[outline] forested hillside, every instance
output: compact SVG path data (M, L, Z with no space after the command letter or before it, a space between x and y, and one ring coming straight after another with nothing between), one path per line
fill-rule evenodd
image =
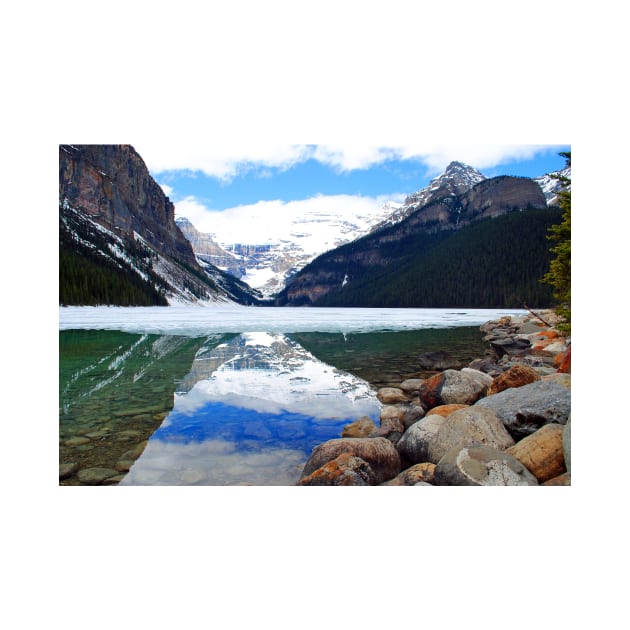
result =
M151 272L150 265L145 265L144 273L146 277L151 278L152 283L146 282L139 274L128 267L103 254L108 248L108 240L106 235L93 230L90 235L90 245L76 238L67 227L65 222L60 219L59 244L59 305L90 305L116 304L124 306L168 305L163 291L154 288L161 285L160 279ZM142 251L138 244L129 243L128 248L134 246L138 250L134 256L136 265L141 265L148 252ZM63 208L59 208L62 217Z
M525 211L517 211L467 226L455 232L445 231L433 234L419 233L397 243L396 264L383 267L364 266L357 261L340 271L337 260L325 255L314 261L306 270L321 275L343 272L344 283L340 280L337 287L313 302L317 306L378 307L522 307L524 303L539 307L553 305L552 290L540 281L549 265L550 258L549 245L546 237L548 228L560 221L560 211L556 209L530 209Z

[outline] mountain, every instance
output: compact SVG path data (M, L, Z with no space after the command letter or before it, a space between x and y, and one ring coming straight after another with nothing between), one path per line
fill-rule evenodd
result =
M344 204L342 199L337 207L331 207L315 198L306 202L299 202L289 210L285 208L272 212L262 203L226 218L225 213L218 213L211 234L199 232L187 218L177 218L177 224L191 244L198 259L213 265L235 276L261 292L264 297L269 298L283 289L287 281L316 256L366 234L377 224L395 212L400 205L390 201L375 209Z
M398 223L435 199L449 195L461 195L486 178L482 173L470 166L454 160L447 167L444 173L435 178L424 188L407 196L403 204L397 208L383 221L373 227L372 232L387 226Z
M545 226L559 219L559 213L547 210L547 202L540 186L529 178L505 176L489 178L455 161L449 165L443 176L432 181L428 187L409 196L395 219L356 241L319 256L296 275L275 300L278 305L379 306L522 306L522 301L529 299L532 304L551 299L549 292L539 291L537 271L523 257L534 251L539 259L546 257L549 246L545 238ZM509 267L511 272L502 280L496 278L496 273ZM524 251L519 242L528 243L536 239L536 246ZM511 279L512 267L521 269L514 272L519 278L516 286ZM487 275L478 280L472 276L480 271ZM509 243L509 248L498 247L497 242ZM497 255L499 251L507 258L503 263ZM521 262L512 260L517 251ZM488 288L492 283L499 293ZM534 230L534 238L525 229ZM441 260L441 267L434 264L436 260ZM527 229L523 221L527 214Z
M190 244L174 221L174 206L150 175L142 159L130 145L59 145L59 182L60 304L77 304L162 305L180 303L235 301L252 304L258 298L247 287L216 267L199 264Z
M558 180L558 176L570 179L571 177L571 166L551 174L547 174L541 177L535 178L534 180L540 187L544 194L549 206L557 205L558 199L558 193L562 188L562 183ZM569 183L568 190L571 188Z

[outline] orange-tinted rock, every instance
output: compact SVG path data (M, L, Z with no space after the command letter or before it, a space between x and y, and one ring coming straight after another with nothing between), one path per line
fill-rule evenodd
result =
M547 486L571 486L571 473L567 472L545 482L540 485Z
M394 477L401 471L401 464L398 452L388 439L381 437L371 437L369 438L342 438L330 440L315 447L305 465L301 478L308 476L316 470L343 453L349 453L366 461L375 473L377 484Z
M418 482L423 481L429 483L434 483L434 472L437 465L427 462L425 463L420 463L412 466L404 471L399 475L405 479L405 485L413 485Z
M562 437L564 426L556 423L550 423L542 427L532 434L519 441L505 451L517 459L542 483L560 475L566 471L563 449L563 441Z
M458 404L451 404L447 405L440 405L429 410L426 415L436 414L441 416L446 417L455 411L464 408L468 407L470 405Z
M317 486L321 485L344 486L362 486L375 484L375 475L368 463L362 459L349 453L343 453L333 460L328 462L309 475L300 479L296 485Z
M571 345L569 345L565 353L563 358L557 371L561 373L571 373Z
M394 478L379 485L388 486L412 486L419 482L433 483L434 477L435 464L426 462L414 465L404 470Z
M516 364L511 367L505 372L495 378L490 386L486 395L492 395L513 387L519 387L540 380L540 375L531 367L521 364Z

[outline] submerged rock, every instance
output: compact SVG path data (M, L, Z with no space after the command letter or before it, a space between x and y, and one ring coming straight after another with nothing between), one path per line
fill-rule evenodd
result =
M77 475L80 482L87 485L100 485L109 478L119 476L119 471L113 469L97 467L81 469Z
M418 355L417 364L419 369L431 371L436 370L457 369L462 367L462 362L457 359L447 351L439 350L437 351L429 352Z
M66 479L70 477L78 470L79 466L77 462L73 462L71 463L59 464L59 479L61 480Z

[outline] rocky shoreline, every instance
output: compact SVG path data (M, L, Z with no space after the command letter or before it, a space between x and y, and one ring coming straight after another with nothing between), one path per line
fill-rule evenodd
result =
M379 427L367 416L344 427L341 438L326 441L313 450L296 485L435 485L439 486L496 485L571 485L570 431L571 393L571 340L557 329L558 319L553 311L545 310L527 315L511 316L488 322L480 327L489 346L486 356L475 360L465 367L457 366L445 352L429 353L418 358L418 369L437 371L432 377L407 379L396 387L382 387L376 395L382 404Z

